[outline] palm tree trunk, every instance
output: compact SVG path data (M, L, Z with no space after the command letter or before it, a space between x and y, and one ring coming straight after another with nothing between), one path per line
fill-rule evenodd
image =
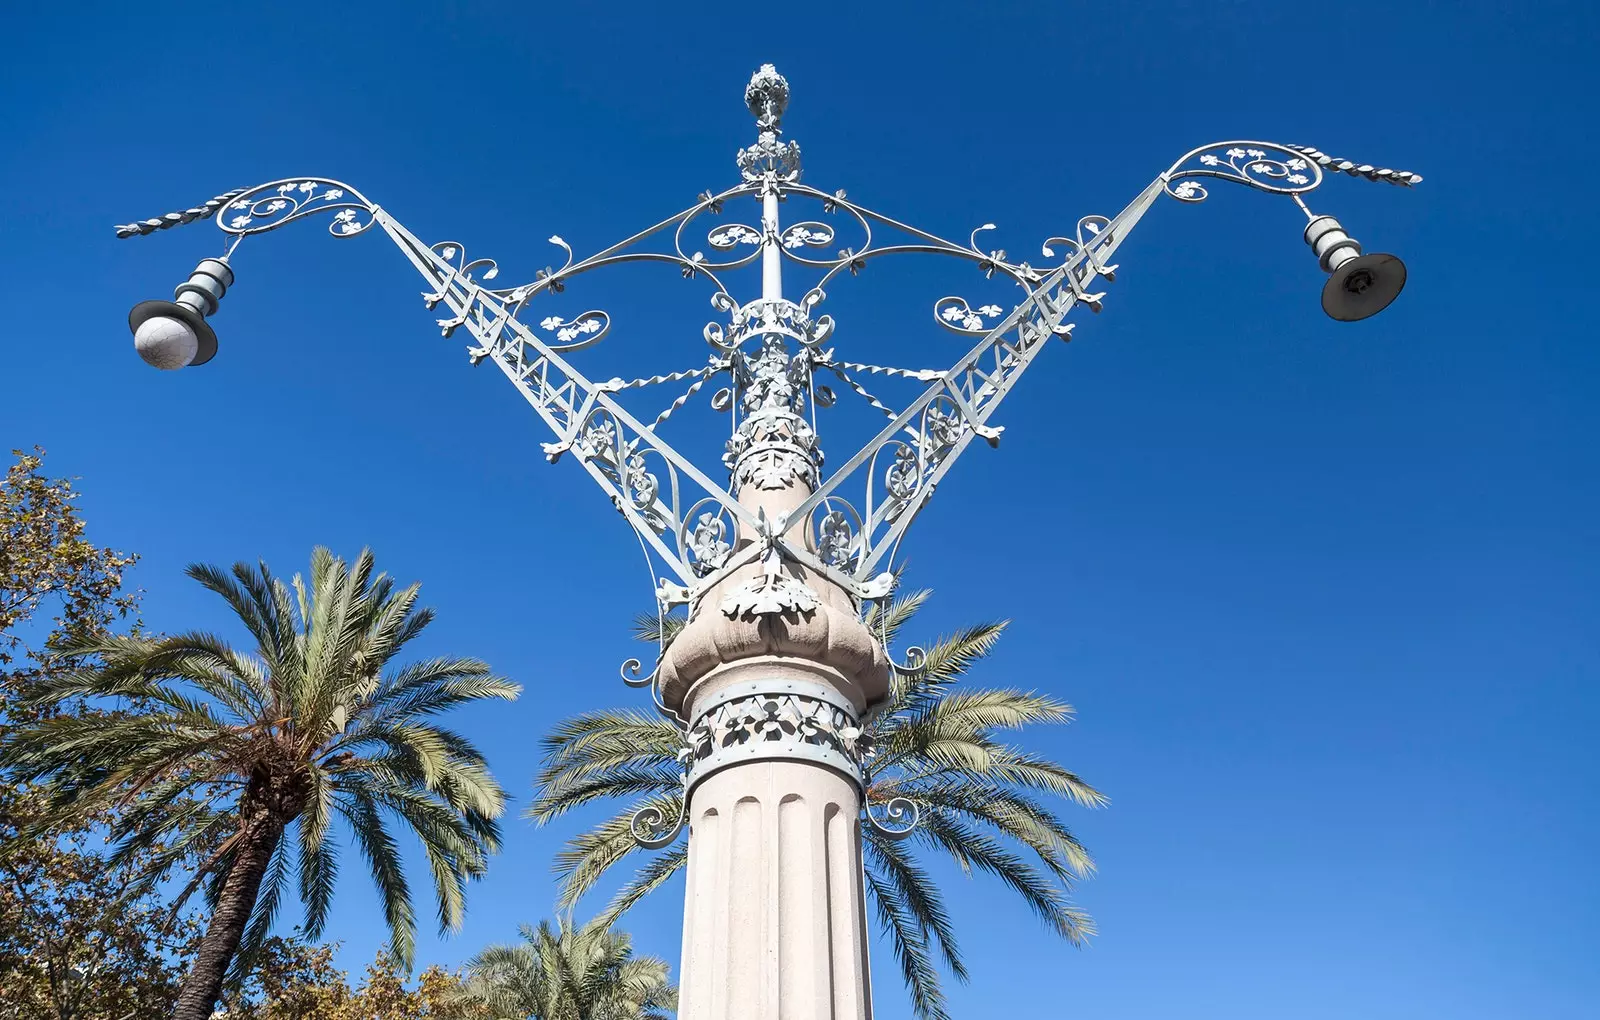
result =
M258 816L254 832L248 832L242 841L189 973L183 985L173 1012L173 1020L209 1020L220 997L226 973L238 949L250 918L266 871L284 831L284 824L267 811Z

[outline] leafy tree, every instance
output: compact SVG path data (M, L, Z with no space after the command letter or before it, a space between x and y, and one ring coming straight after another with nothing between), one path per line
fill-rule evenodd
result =
M100 844L101 818L90 818L49 838L31 838L45 812L37 791L0 781L0 971L0 1018L47 1017L56 1020L111 1020L158 1015L170 1009L182 973L178 958L195 933L191 919L173 913L150 889L128 891L132 878L148 863L149 851L116 868L108 865ZM61 650L86 636L99 635L136 610L138 593L123 591L123 574L137 557L89 543L72 482L43 474L44 452L13 451L16 459L0 482L0 737L19 726L38 722L48 713L20 698L44 677L74 664ZM99 712L91 706L73 705L71 712Z
M981 870L1002 880L1055 932L1077 946L1094 933L1091 919L1069 899L1073 881L1093 871L1092 858L1044 798L1059 797L1087 807L1104 806L1107 798L1062 765L1004 742L1000 734L1032 724L1064 724L1074 715L1070 705L1037 693L1011 689L963 687L960 682L992 651L1006 624L986 622L933 643L913 673L894 676L888 704L865 728L878 750L866 765L867 801L879 805L901 796L918 804L922 819L907 842L898 842L869 826L864 828L865 884L879 923L893 946L917 1014L928 1020L948 1018L935 955L962 981L968 976L944 899L922 858L947 855L968 875ZM667 718L630 711L598 711L567 719L545 738L546 758L528 814L542 824L591 801L626 797L632 802L618 814L570 840L557 857L557 871L564 877L563 902L571 905L637 849L629 825L634 811L651 804L672 817L681 809L681 729ZM601 916L608 923L683 867L688 859L685 839L643 863ZM881 614L870 610L866 621L890 643L930 595L924 590L896 600ZM639 620L637 636L652 641L674 637L683 621L646 616Z
M242 979L266 938L291 875L296 873L310 938L321 937L338 869L337 841L329 836L336 816L347 822L381 896L396 960L409 967L416 932L413 907L391 821L419 837L436 890L441 931L460 926L466 881L483 874L488 854L497 848L504 793L471 743L430 719L448 708L483 698L513 699L519 690L476 659L430 659L391 669L391 659L434 618L417 604L418 585L398 589L365 551L350 565L320 547L312 555L309 579L284 583L263 565L191 566L189 575L223 598L257 642L254 655L241 653L213 635L196 632L166 638L98 637L74 645L74 654L95 656L95 666L44 678L29 696L46 716L7 735L0 759L19 782L42 784L51 823L74 823L115 807L108 829L113 867L153 850L149 874L156 877L190 855L203 854L178 904L203 880L211 912L173 1013L174 1020L208 1020L228 978ZM49 709L80 699L133 699L139 711L49 716Z
M469 1001L480 1003L495 1020L662 1020L676 1007L676 991L670 983L668 965L656 957L634 957L630 936L611 930L604 918L579 928L567 921L541 922L537 929L522 926L522 943L489 947L469 962L465 991Z
M22 839L20 834L37 818L32 798L19 791L0 786L0 844L10 848L0 859L0 1018L49 1018L53 1020L119 1020L126 1016L158 1016L170 1011L182 974L181 958L197 933L192 918L176 914L151 890L125 895L140 859L120 868L108 867L93 828L78 828L54 838Z
M24 640L20 631L46 603L56 608L51 639L44 646L58 648L76 638L103 631L111 622L129 614L137 605L137 593L122 592L123 574L138 558L107 548L98 548L84 537L85 524L77 508L78 495L69 479L49 478L42 473L44 450L36 448L33 454L12 450L15 460L0 483L0 667L9 664Z
M333 967L333 947L288 940L258 963L245 993L224 1003L226 1020L492 1020L486 1008L468 999L459 976L434 965L420 973L414 986L408 986L402 966L392 954L381 950L368 968L360 985L352 988L345 973Z

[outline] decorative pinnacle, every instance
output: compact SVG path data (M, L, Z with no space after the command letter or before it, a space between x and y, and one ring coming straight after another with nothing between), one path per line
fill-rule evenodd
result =
M745 180L752 182L762 180L765 175L774 173L782 180L792 182L800 177L800 148L796 142L779 142L781 119L789 100L789 85L772 64L764 64L752 76L745 92L745 99L750 112L755 116L758 128L758 139L754 145L738 150L737 161Z
M781 119L789 99L789 86L787 80L777 72L773 64L763 64L755 73L753 73L745 91L745 100L750 111L756 118L758 127L763 131L779 131Z

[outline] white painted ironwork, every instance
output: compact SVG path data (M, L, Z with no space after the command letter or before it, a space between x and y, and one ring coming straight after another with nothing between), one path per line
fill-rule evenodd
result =
M201 363L216 347L207 323L233 274L229 259L243 239L319 215L332 235L346 239L378 228L402 251L424 280L422 299L446 339L465 330L470 363L492 362L552 430L543 452L552 463L571 455L637 532L652 561L659 609L695 601L737 569L760 561L762 574L721 598L719 609L733 619L814 610L818 595L782 569L796 563L840 586L859 602L889 595L894 557L911 523L974 438L997 445L1003 428L990 423L1001 403L1054 337L1069 339L1078 306L1098 312L1118 269L1111 258L1162 193L1189 204L1205 200L1209 181L1222 180L1290 198L1312 221L1305 238L1330 274L1323 305L1335 318L1360 318L1384 307L1404 283L1404 268L1390 255L1366 255L1331 217L1317 217L1303 201L1329 170L1407 186L1422 180L1415 174L1336 159L1312 148L1251 141L1223 141L1187 152L1114 216L1085 215L1069 235L1049 237L1040 247L1041 262L1018 261L981 241L996 226L986 223L957 243L802 182L800 147L780 136L790 85L768 64L753 75L744 96L757 124L757 140L736 154L739 182L581 261L559 234L548 238L562 259L515 286L499 286L495 260L469 257L461 241L424 242L359 191L337 180L302 176L229 192L190 209L117 227L118 237L138 236L210 217L228 237L223 257L203 262L201 276L227 283L173 302L145 302L132 319L141 353L161 368ZM947 294L932 302L932 321L972 345L947 368L902 368L835 356L835 320L823 311L828 289L882 257L912 253L951 256L1023 290L1016 304ZM714 318L702 329L705 362L643 378L592 380L576 367L576 357L612 336L613 318L604 309L559 310L554 300L575 276L626 263L661 263L710 286ZM708 406L730 420L721 469L697 467L660 434L674 414L716 379ZM888 420L876 434L827 471L817 413L840 399L827 382L836 381ZM857 724L853 714L822 739L792 693L793 734L772 722L801 753L853 759ZM788 488L798 481L810 495L777 520L743 506L736 494ZM653 419L627 411L618 395L687 383ZM634 821L641 843L664 846L682 823L653 806ZM871 824L896 833L916 823L916 806L892 800L867 808ZM723 282L733 271L760 263L761 295L742 301ZM696 233L738 199L759 203L758 223L717 220L695 244ZM914 390L893 402L863 385L863 375ZM753 702L733 713L752 727L766 726L769 704ZM779 213L786 202L814 205L817 216L784 225ZM660 696L643 664L630 659L623 678ZM784 294L785 267L811 277L797 298Z

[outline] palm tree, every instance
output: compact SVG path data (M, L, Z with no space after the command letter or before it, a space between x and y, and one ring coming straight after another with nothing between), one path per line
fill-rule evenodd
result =
M1070 901L1071 885L1095 867L1088 853L1043 798L1060 797L1087 807L1103 807L1107 798L1060 764L1002 742L999 733L1037 723L1067 723L1074 713L1069 705L1044 695L1012 689L962 688L958 683L990 653L1007 625L1003 622L975 625L931 645L912 672L895 672L887 704L865 727L879 751L865 766L866 802L883 805L895 797L909 798L919 806L922 819L909 841L900 842L870 826L864 827L865 882L880 925L892 944L917 1013L927 1020L947 1020L935 952L960 980L968 976L942 895L921 857L947 855L967 874L984 871L1002 880L1055 932L1077 946L1095 932L1090 918ZM581 898L607 872L637 850L629 825L636 810L654 806L670 819L681 811L681 730L672 720L633 711L598 711L566 720L544 739L546 757L528 815L542 824L595 799L630 798L625 810L570 840L556 858L566 906ZM682 839L641 866L600 917L608 924L686 865L687 843ZM932 593L923 590L896 600L884 611L869 610L866 620L889 644ZM682 619L645 616L637 620L636 637L669 641L683 625Z
M514 699L520 689L475 659L436 658L388 669L394 656L433 619L432 610L417 606L418 585L397 589L365 549L350 566L319 546L312 554L309 584L298 575L287 585L264 565L190 566L187 574L224 598L257 643L255 654L242 654L217 637L199 631L161 639L104 638L75 650L95 657L98 665L46 681L32 699L46 709L44 721L11 734L0 755L19 781L40 784L55 823L116 807L109 829L113 864L155 849L151 883L184 862L198 861L174 912L204 880L212 913L173 1013L174 1020L208 1020L227 979L247 974L294 872L310 938L319 937L327 918L342 841L330 837L336 815L346 821L380 894L395 955L409 967L417 925L391 821L418 837L436 889L441 932L460 926L466 881L482 874L498 841L505 796L474 745L430 719L455 705L485 698ZM134 710L50 716L49 708L79 699L128 699Z
M554 925L542 921L537 929L522 926L520 944L491 946L467 963L466 998L487 1007L495 1020L664 1020L676 1008L677 994L669 980L667 963L654 957L634 957L629 935L613 931L603 918L576 929L566 919Z

